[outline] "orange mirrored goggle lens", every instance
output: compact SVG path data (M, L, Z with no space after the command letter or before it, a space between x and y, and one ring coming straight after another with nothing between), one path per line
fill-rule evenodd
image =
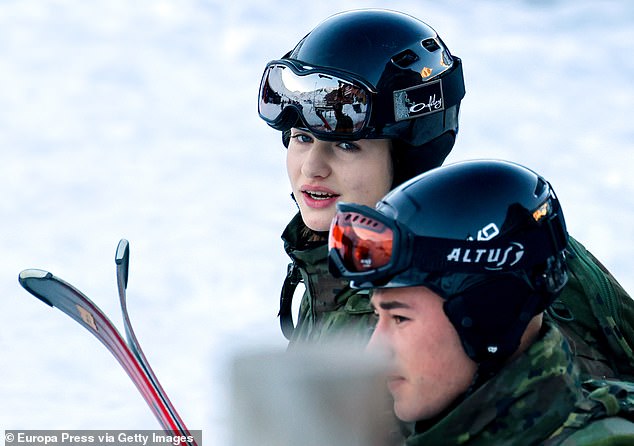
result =
M329 238L329 249L337 251L346 269L352 272L362 272L379 268L388 265L392 257L393 243L394 234L393 230L382 223L355 212L341 212L336 215L331 226Z

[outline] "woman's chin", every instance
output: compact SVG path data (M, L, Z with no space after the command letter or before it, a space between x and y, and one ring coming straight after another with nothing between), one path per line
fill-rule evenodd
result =
M303 221L306 226L313 231L318 232L327 232L330 228L331 221L334 217L334 211L329 212L325 210L317 211L313 209L303 210L301 212Z

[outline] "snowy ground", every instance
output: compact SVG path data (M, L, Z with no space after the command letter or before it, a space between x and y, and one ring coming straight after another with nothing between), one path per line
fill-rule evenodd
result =
M159 378L190 428L203 430L206 444L227 444L227 365L234 354L245 347L284 346L275 316L280 283L287 264L278 235L293 213L279 136L256 117L256 91L265 62L281 56L320 20L339 10L375 6L401 10L428 21L463 61L467 88L458 143L449 161L480 157L503 158L521 162L545 175L553 183L564 206L570 232L602 260L630 293L634 293L632 249L634 242L634 184L632 180L634 127L634 4L630 0L416 1L411 0L318 2L246 1L123 1L22 0L0 2L0 178L2 229L0 236L0 429L153 429L159 427L129 380L101 345L68 318L31 297L16 282L20 269L45 268L82 289L120 325L113 261L117 241L124 236L131 242L129 308L138 336Z

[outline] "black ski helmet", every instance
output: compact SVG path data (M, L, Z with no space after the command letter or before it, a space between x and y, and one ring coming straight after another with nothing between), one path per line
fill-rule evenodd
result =
M387 138L393 141L395 185L431 168L441 165L453 147L458 129L459 104L465 93L461 60L452 56L445 44L430 26L412 16L395 11L376 9L363 9L343 12L330 17L319 24L280 60L294 63L313 72L323 69L329 74L340 73L343 77L358 80L371 89L373 102L363 138ZM290 108L276 122L266 121L273 127L283 132L283 142L288 145L289 130L292 126L305 127L300 108ZM264 78L260 91L260 99L266 86ZM338 134L329 139L346 139Z
M361 288L381 288L415 286L426 286L445 298L444 310L457 331L468 355L478 363L499 364L514 353L530 320L549 306L567 282L564 251L567 245L567 235L564 217L552 187L543 177L518 164L494 160L478 160L457 163L437 168L412 179L393 190L373 209L358 205L340 204L331 229L330 256L332 274L350 279L353 286Z

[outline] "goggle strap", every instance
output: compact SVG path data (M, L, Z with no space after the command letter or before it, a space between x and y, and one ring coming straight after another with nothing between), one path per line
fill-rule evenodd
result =
M412 265L423 271L443 271L455 273L489 273L493 271L512 271L528 269L554 255L555 251L552 246L545 246L543 242L543 234L536 230L525 232L523 236L510 239L498 239L487 241L463 241L448 239L424 237L414 238L413 247Z
M461 59L454 56L452 56L455 67L449 71L449 72L446 76L442 77L443 95L446 109L459 103L465 97L465 87ZM447 86L451 86L451 88L447 88Z

